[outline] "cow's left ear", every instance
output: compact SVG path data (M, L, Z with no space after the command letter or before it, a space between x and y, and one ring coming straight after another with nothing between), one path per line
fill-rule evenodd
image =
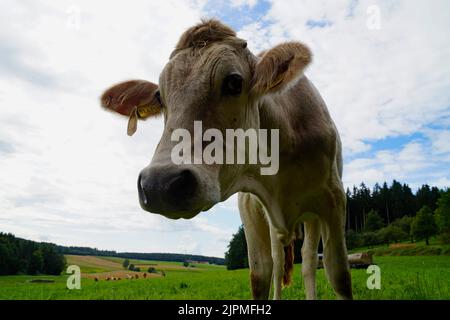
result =
M106 90L101 97L101 105L106 109L120 114L129 117L128 128L127 132L130 136L134 134L137 128L137 123L138 119L144 119L161 114L162 110L161 100L159 94L158 85L144 80L132 80L117 84Z
M312 55L310 49L302 43L296 42L287 42L276 46L269 50L263 53L255 68L252 84L252 91L258 95L263 95L268 93L281 92L291 84L300 78L304 70L312 60Z

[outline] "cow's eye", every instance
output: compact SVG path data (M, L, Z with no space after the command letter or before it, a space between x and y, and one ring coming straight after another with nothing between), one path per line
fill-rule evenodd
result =
M222 94L225 95L239 95L242 91L242 87L243 81L242 76L236 73L232 73L225 77L222 87Z
M162 107L161 95L160 97L160 92L161 91L157 90L154 95L156 100L157 100L157 101Z

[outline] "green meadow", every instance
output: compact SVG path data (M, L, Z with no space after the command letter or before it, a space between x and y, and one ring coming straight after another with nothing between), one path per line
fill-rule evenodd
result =
M195 264L189 267L183 267L181 263L154 261L132 260L137 265L151 265L159 272L149 277L143 278L142 273L138 279L114 281L98 280L82 277L80 290L69 290L66 286L67 275L55 276L0 276L0 299L167 299L251 299L248 269L229 271L222 266ZM353 287L355 299L387 299L391 300L438 299L450 300L450 256L374 256L374 262L381 268L381 289L369 290L365 284L369 276L364 269L352 270ZM95 261L87 260L85 266L72 255L72 261L79 262L82 273L89 272L88 276L96 275L100 276L106 272L110 272L113 267L109 262L115 262L119 267L123 260L116 258L93 257ZM301 265L296 265L293 285L283 290L283 299L305 299L304 288L301 276ZM335 299L333 292L325 278L324 269L318 269L318 299ZM54 283L30 283L31 279L51 279ZM98 262L104 259L104 267ZM162 270L166 276L160 275Z

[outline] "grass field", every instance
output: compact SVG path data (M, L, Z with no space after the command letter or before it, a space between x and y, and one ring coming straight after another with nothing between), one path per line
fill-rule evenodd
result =
M189 268L183 267L181 263L153 261L144 261L134 260L135 265L151 265L158 270L164 270L166 277L160 276L151 278L115 281L95 281L91 278L82 278L81 290L70 290L66 288L66 276L6 276L0 277L0 299L250 299L249 280L248 270L227 271L224 267L211 265L198 265ZM450 299L450 256L375 256L375 263L381 267L381 290L370 290L365 286L368 275L365 270L352 270L353 286L355 299ZM119 271L123 259L114 258L86 257L73 257L68 257L69 262L77 262L83 274L88 273L97 275L107 272L112 272L111 268L119 266ZM303 283L300 275L301 265L295 265L294 284L290 287L283 290L283 299L304 299ZM324 270L318 270L318 298L323 299L335 299L334 295L324 275ZM36 279L53 279L55 283L30 283L29 280Z

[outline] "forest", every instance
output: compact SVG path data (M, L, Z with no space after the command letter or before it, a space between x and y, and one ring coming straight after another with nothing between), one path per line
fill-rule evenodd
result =
M56 245L48 243L40 243L15 237L14 235L10 234L0 233L0 275L30 274L31 275L39 274L58 275L62 272L65 266L65 258L59 251Z
M354 186L351 190L348 187L346 191L347 199L347 220L346 229L351 229L357 232L363 230L365 226L369 212L374 211L380 216L384 224L388 225L395 220L406 216L413 217L422 207L427 206L433 211L437 208L437 201L443 191L436 187L431 187L427 184L423 185L415 192L406 184L393 180L390 186L385 182L380 186L377 182L371 189L362 182L359 187Z
M430 238L434 237L444 244L450 243L450 189L444 190L424 184L414 192L407 184L393 180L389 186L385 181L381 186L377 182L371 190L363 183L346 190L347 202L346 211L346 241L348 249L363 247L372 247L378 245L396 243L402 241L416 242L423 239L428 246ZM228 250L225 254L226 265L228 269L248 268L247 253L247 246L245 240L245 226L241 226L236 234L234 234L228 246ZM302 239L298 239L294 246L296 264L301 261L301 252ZM320 243L318 252L322 252L322 247Z

